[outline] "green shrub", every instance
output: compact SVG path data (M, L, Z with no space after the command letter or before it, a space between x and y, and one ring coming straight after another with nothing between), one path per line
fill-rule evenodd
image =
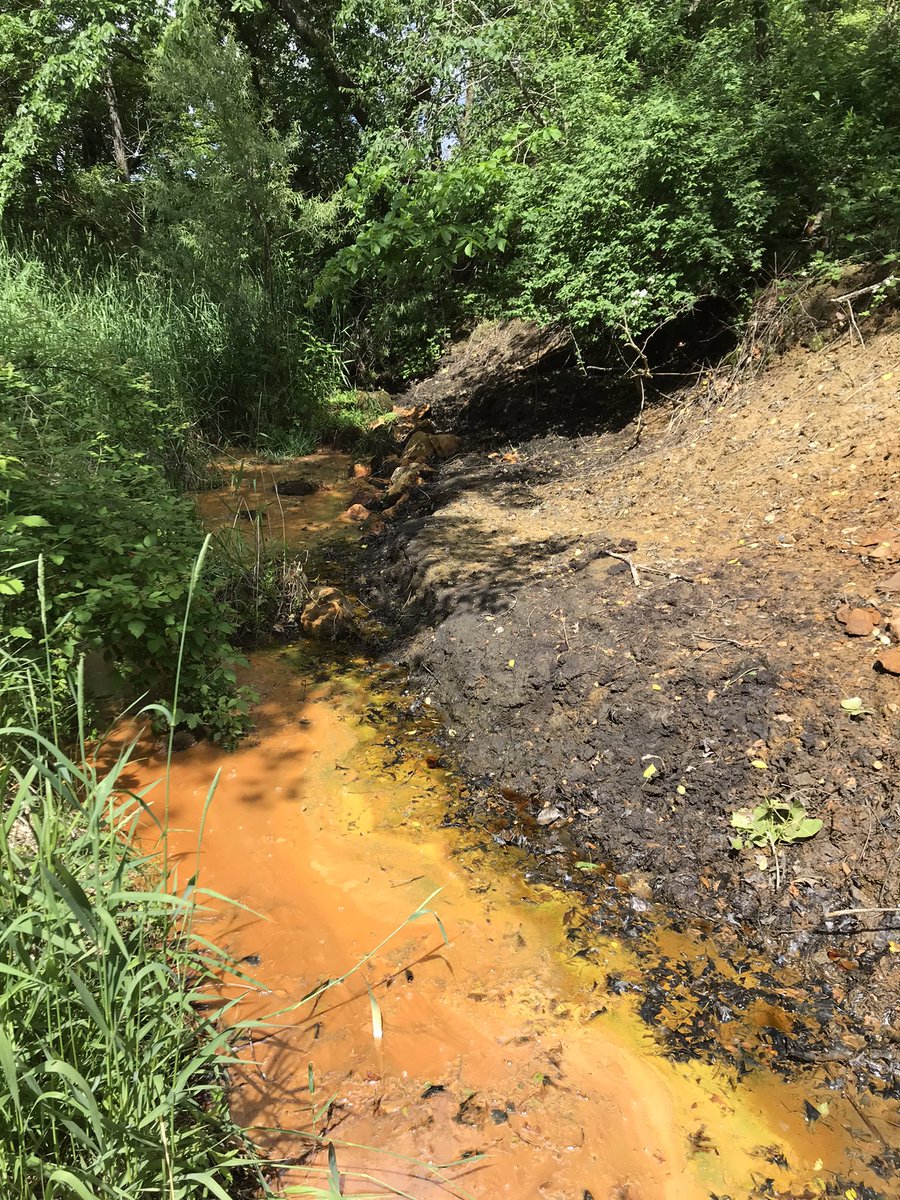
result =
M229 638L234 626L209 585L198 583L192 598L191 621L183 628L193 563L203 539L194 506L173 491L158 469L139 452L125 449L94 429L87 413L64 426L55 416L54 405L69 413L65 394L43 395L8 365L0 370L0 441L7 450L0 502L0 599L0 637L39 663L48 653L43 625L48 624L59 668L69 669L85 650L106 651L115 659L130 689L155 700L170 694L184 636L177 722L204 729L218 739L230 742L247 726L247 697L237 689Z

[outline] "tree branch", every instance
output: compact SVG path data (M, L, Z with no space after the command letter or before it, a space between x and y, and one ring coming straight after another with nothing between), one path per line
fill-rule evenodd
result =
M364 128L369 124L369 114L359 95L360 85L341 66L336 59L330 38L314 25L302 14L291 0L267 0L271 8L280 15L312 58L316 61L329 81L337 91L348 94L350 98L348 110L358 125Z

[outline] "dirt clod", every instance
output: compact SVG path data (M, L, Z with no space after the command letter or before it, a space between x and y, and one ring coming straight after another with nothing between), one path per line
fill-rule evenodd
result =
M895 675L900 675L900 647L894 647L884 651L876 659L877 666L883 671Z

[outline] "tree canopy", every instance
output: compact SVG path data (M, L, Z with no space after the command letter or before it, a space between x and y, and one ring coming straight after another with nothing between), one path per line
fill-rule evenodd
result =
M837 258L891 259L900 240L900 89L895 0L564 0L152 0L10 0L0 17L0 495L5 509L2 579L62 529L82 529L97 574L121 552L172 581L148 627L133 589L110 595L90 589L63 545L52 549L74 648L118 630L119 652L144 671L148 637L169 653L182 584L173 572L171 530L187 528L171 488L195 482L206 444L226 441L307 450L327 423L327 396L348 386L396 383L430 367L445 340L480 320L515 315L568 324L588 352L641 336L713 297L739 305L767 271L819 268ZM130 540L97 541L91 523L63 519L79 489L114 522L116 499L156 491L142 523L121 515ZM33 636L33 612L12 585L4 624ZM223 724L198 670L194 703L212 725ZM166 530L152 529L151 511L170 512ZM216 635L225 647L232 627L226 618Z

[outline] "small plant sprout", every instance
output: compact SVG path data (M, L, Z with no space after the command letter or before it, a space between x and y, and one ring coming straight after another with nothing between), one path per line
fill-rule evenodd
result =
M867 715L874 715L873 710L865 707L860 697L851 697L841 700L841 708L852 718L859 719Z
M739 809L732 814L731 825L738 833L730 839L732 848L739 851L749 848L772 850L776 875L776 888L781 886L781 869L777 845L790 844L813 837L823 826L821 819L809 817L803 803L796 799L777 799L769 797L753 809ZM768 861L763 855L757 855L757 864L762 871L768 869Z
M763 803L752 809L747 808L736 810L731 816L731 827L740 832L731 838L731 847L738 851L748 848L773 848L779 844L790 844L813 837L821 830L823 823L820 819L809 817L805 807L800 800L767 798Z

